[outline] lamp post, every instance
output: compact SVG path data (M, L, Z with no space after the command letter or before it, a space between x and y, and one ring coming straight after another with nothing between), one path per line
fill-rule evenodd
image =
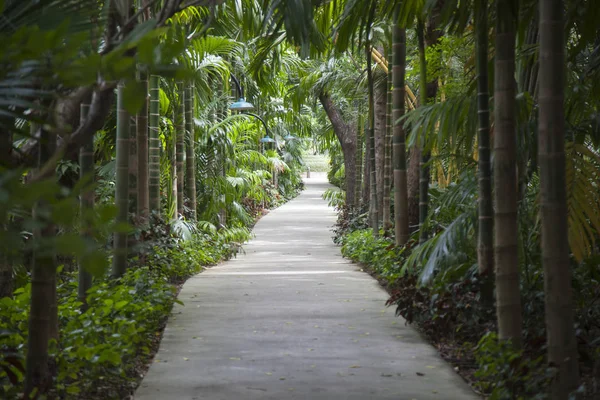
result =
M259 120L265 128L266 134L260 141L264 148L265 143L275 143L276 141L270 137L268 127L265 121L259 116L254 114L247 111L254 109L254 105L246 101L243 95L243 89L238 80L233 74L230 74L236 85L238 93L240 97L238 101L231 104L228 108L232 111L236 111L243 112L243 114L251 116ZM273 171L273 184L277 187L277 172L275 168Z
M244 97L244 93L243 88L240 83L238 79L231 72L230 75L236 86L239 97L238 101L232 103L229 107L230 110L235 111L248 111L254 109L254 105L246 101Z

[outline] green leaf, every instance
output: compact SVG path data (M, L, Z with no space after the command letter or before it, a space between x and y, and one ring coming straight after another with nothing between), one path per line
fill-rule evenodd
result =
M130 302L123 300L118 302L117 302L114 307L117 311L122 309L124 307Z
M87 247L87 243L85 239L79 235L74 233L67 233L57 236L53 239L53 244L55 249L58 254L67 255L82 255L86 251Z
M141 108L147 96L147 93L144 93L144 86L142 86L141 82L135 81L127 81L123 91L123 103L126 110L128 112L132 115L135 115Z
M81 257L80 261L84 269L95 277L102 277L110 265L109 260L107 256L104 252L100 250L96 250L88 253Z

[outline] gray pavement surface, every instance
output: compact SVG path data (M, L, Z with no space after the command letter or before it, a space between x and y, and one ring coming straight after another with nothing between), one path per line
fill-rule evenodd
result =
M418 333L394 315L394 307L384 307L388 296L376 281L354 264L341 257L339 249L333 244L331 228L337 216L320 196L328 186L323 174L313 174L306 180L306 189L299 197L266 215L254 227L255 238L244 247L245 253L232 260L207 270L187 281L178 297L185 306L176 305L166 328L159 351L135 395L135 400L201 400L265 399L358 400L370 399L421 400L435 399L444 400L478 399L468 386Z

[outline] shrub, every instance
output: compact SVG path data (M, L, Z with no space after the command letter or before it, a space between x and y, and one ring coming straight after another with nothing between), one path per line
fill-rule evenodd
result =
M399 276L403 257L404 248L400 248L396 247L392 239L384 237L374 237L370 229L364 230L356 230L341 238L341 242L342 246L341 251L344 256L371 268L380 276L392 282Z
M491 400L542 400L548 398L547 391L548 386L556 373L555 369L545 365L543 356L532 359L524 355L522 351L514 349L509 341L500 341L495 332L489 332L481 338L475 352L479 369L474 375L480 379L478 386L486 392L491 394L487 397Z
M171 283L179 283L191 275L200 271L203 266L214 264L235 254L240 244L251 236L246 228L231 228L212 234L196 234L189 240L171 240L155 243L153 250L145 254L145 266L137 268L135 259L124 276L116 280L106 277L97 279L88 293L87 308L84 312L77 298L77 275L73 273L61 273L62 280L58 286L58 308L60 331L59 343L51 343L50 354L55 363L57 371L52 397L62 398L80 396L87 398L97 395L103 398L120 398L123 394L118 390L133 388L135 384L133 374L140 358L149 354L151 344L160 331L175 301L176 287ZM26 350L31 285L29 284L15 291L13 298L0 298L0 398L7 399L19 398L24 377L23 368Z

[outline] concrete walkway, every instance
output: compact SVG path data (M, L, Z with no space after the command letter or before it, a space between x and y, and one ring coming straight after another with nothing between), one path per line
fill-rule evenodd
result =
M314 177L306 180L307 188L298 198L271 212L259 221L254 230L256 238L245 246L246 254L204 272L188 280L179 297L185 305L175 307L154 362L134 396L138 400L200 400L270 399L345 400L392 399L397 400L429 400L478 399L463 381L412 328L405 326L404 321L394 316L394 308L386 308L384 304L388 297L375 280L355 265L342 258L339 249L332 242L331 227L337 217L320 196L328 186L325 178Z

